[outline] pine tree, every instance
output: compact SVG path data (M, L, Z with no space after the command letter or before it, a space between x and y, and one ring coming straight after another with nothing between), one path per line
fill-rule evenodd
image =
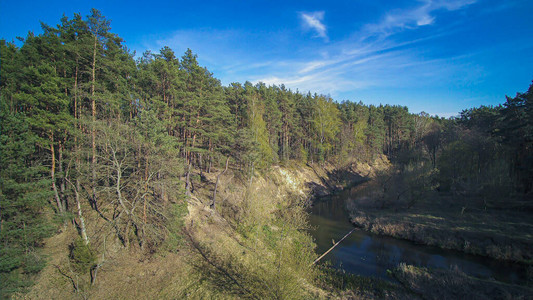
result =
M24 67L20 72L20 88L13 97L23 109L31 129L39 137L38 144L42 149L49 152L49 158L47 162L49 164L52 189L54 193L58 212L65 212L67 208L67 202L63 194L64 190L57 187L56 169L62 170L63 162L61 158L62 153L69 129L72 128L73 122L68 110L69 100L62 89L63 81L57 72L58 68L56 58L47 56L52 52L50 47L54 46L59 47L57 43L48 44L49 41L55 39L54 36L45 35L41 36L35 36L29 35L21 49Z
M13 113L8 108L8 104L2 91L0 98L0 154L0 208L0 222L1 226L0 235L0 295L7 298L11 294L30 286L32 278L45 266L45 259L40 253L43 239L52 233L53 227L49 222L50 218L47 214L48 201L52 195L49 188L52 181L46 173L46 169L40 162L38 150L36 146L41 139L34 133L29 128L26 116L20 112Z

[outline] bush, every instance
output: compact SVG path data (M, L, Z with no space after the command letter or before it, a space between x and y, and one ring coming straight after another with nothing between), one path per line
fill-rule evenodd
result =
M170 214L167 226L168 231L168 235L165 240L163 245L163 249L170 252L175 252L180 246L184 244L184 240L183 236L182 231L184 227L184 218L188 212L187 203L184 201L178 202L180 203L171 204L170 209Z
M70 253L69 257L73 268L75 272L81 273L85 273L91 270L96 264L96 254L91 250L90 246L85 244L81 238L77 238L69 247Z

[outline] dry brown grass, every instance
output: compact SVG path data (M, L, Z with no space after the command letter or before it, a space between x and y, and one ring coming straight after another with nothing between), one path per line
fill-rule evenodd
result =
M159 252L149 254L132 244L127 250L109 233L105 239L102 233L111 232L104 221L87 209L87 219L91 241L98 253L98 263L104 262L99 269L95 284L91 286L89 274L76 274L70 267L68 247L77 237L76 231L70 226L59 234L47 240L45 250L50 259L36 284L24 298L29 299L223 299L250 298L328 298L330 294L315 286L316 271L310 264L315 257L313 240L302 229L306 228L306 214L304 207L310 191L308 182L319 181L312 170L299 166L294 168L282 168L276 167L261 174L256 173L251 187L246 187L247 179L242 179L230 171L222 177L217 194L217 205L215 211L210 208L212 191L216 172L205 175L202 181L198 171L194 178L195 190L188 204L188 214L185 221L187 231L192 238L173 252ZM206 256L217 266L211 264L190 244L193 240L206 252ZM231 274L238 283L228 278L224 272Z
M352 212L352 222L357 226L376 234L385 235L413 241L417 243L462 251L467 253L491 257L496 259L526 263L533 263L533 218L530 212L513 209L492 208L485 206L483 199L473 198L458 200L448 195L440 195L436 192L428 192L412 206L408 205L409 199L393 197L386 198L383 194L383 189L374 182L369 182L356 188L348 207Z
M279 297L292 299L299 298L308 298L313 292L312 288L314 272L310 264L314 256L312 239L304 231L306 220L304 205L307 195L305 180L298 170L288 170L275 167L262 175L256 174L251 187L246 187L228 179L220 180L220 200L215 212L202 202L190 208L191 224L188 228L191 241L197 253L197 269L201 270L202 277L215 290L227 295L235 295L239 297L266 299Z
M431 270L416 267L409 265L402 264L393 271L394 276L407 288L426 299L478 299L482 300L489 299L533 299L533 289L526 287L506 284L494 281L483 280L470 277L458 270L443 270L439 269Z
M157 298L176 299L195 295L198 277L187 260L190 255L185 248L176 253L166 253L162 255L147 256L137 249L121 249L108 255L105 262L99 270L95 284L91 287L88 274L76 274L69 269L68 246L76 236L76 232L72 230L65 231L47 240L45 250L49 259L48 265L41 273L38 281L28 294L20 297L26 299L153 299ZM75 291L72 282L68 275L79 285L79 290ZM203 293L195 299L202 299L205 294Z
M518 213L511 216L496 213L482 212L465 215L447 213L436 209L436 210L420 212L415 211L365 210L352 213L352 222L357 226L376 234L385 235L413 241L417 243L436 246L446 249L453 249L472 254L486 256L502 260L530 263L533 256L533 241L530 237L533 227L528 216L522 216Z

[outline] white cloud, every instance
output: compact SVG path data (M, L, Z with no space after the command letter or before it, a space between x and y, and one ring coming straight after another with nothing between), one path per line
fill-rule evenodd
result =
M426 16L423 16L417 20L417 25L419 26L423 26L432 24L434 22L435 18L428 15L424 15Z
M304 13L300 13L300 18L302 19L304 28L314 30L316 33L316 37L320 37L327 41L328 39L326 26L323 23L324 15L324 11L317 11L319 12Z
M453 11L463 8L476 2L478 0L423 0L419 6L408 9L398 9L387 12L380 22L373 24L368 24L364 27L363 38L376 35L381 36L387 36L404 29L412 29L417 27L430 25L434 23L436 18L433 13L444 8L444 10Z
M361 91L371 88L398 88L430 86L443 83L443 78L461 78L467 74L476 77L478 66L468 64L472 56L466 55L429 59L420 54L417 49L417 43L424 43L427 39L420 39L415 41L400 43L384 40L332 44L327 47L328 55L323 55L323 51L317 51L309 53L310 57L285 61L281 63L273 62L268 72L257 72L250 78L253 83L261 82L267 84L283 84L293 90L297 89L304 93L308 91L331 95L335 98L341 97L347 93L354 95Z
M266 36L241 30L216 31L206 30L181 30L168 37L158 40L150 49L156 50L167 44L177 51L177 57L183 53L185 46L190 47L199 54L199 58L225 85L235 81L243 82L248 80L255 83L260 82L267 84L284 84L289 88L303 92L308 91L331 95L336 98L346 95L355 95L373 88L402 88L431 86L453 78L462 78L469 74L477 75L478 66L467 65L470 58L458 56L453 57L433 58L424 55L422 46L430 40L450 34L456 27L448 26L430 35L406 41L385 38L401 30L434 24L438 11L458 10L474 1L455 1L439 2L435 0L428 0L408 9L390 11L378 22L368 25L356 34L345 39L325 44L318 48L315 43L308 46L290 44L289 34L280 39L280 31ZM327 28L324 24L324 11L307 13L298 13L303 27L313 32L319 38L328 39ZM262 40L262 43L249 43L243 48L236 47L244 40L251 41ZM370 36L382 37L376 39Z

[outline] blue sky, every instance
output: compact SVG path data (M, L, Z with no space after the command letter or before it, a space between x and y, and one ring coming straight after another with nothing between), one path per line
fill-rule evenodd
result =
M411 112L424 111L442 116L453 116L463 109L483 104L492 105L503 103L506 95L513 96L518 92L525 92L533 79L533 1L525 0L496 1L492 0L458 0L382 1L378 0L324 1L266 1L262 0L218 1L53 1L14 1L0 0L0 37L11 41L17 36L25 36L29 30L40 33L39 20L54 26L64 13L70 17L76 12L87 15L92 7L99 9L112 23L112 31L125 39L127 46L139 55L146 50L157 51L165 45L171 46L179 57L188 47L199 55L199 61L226 85L232 82L264 82L268 84L284 84L293 90L308 91L331 95L336 100L362 101L367 104L398 104L408 106Z

